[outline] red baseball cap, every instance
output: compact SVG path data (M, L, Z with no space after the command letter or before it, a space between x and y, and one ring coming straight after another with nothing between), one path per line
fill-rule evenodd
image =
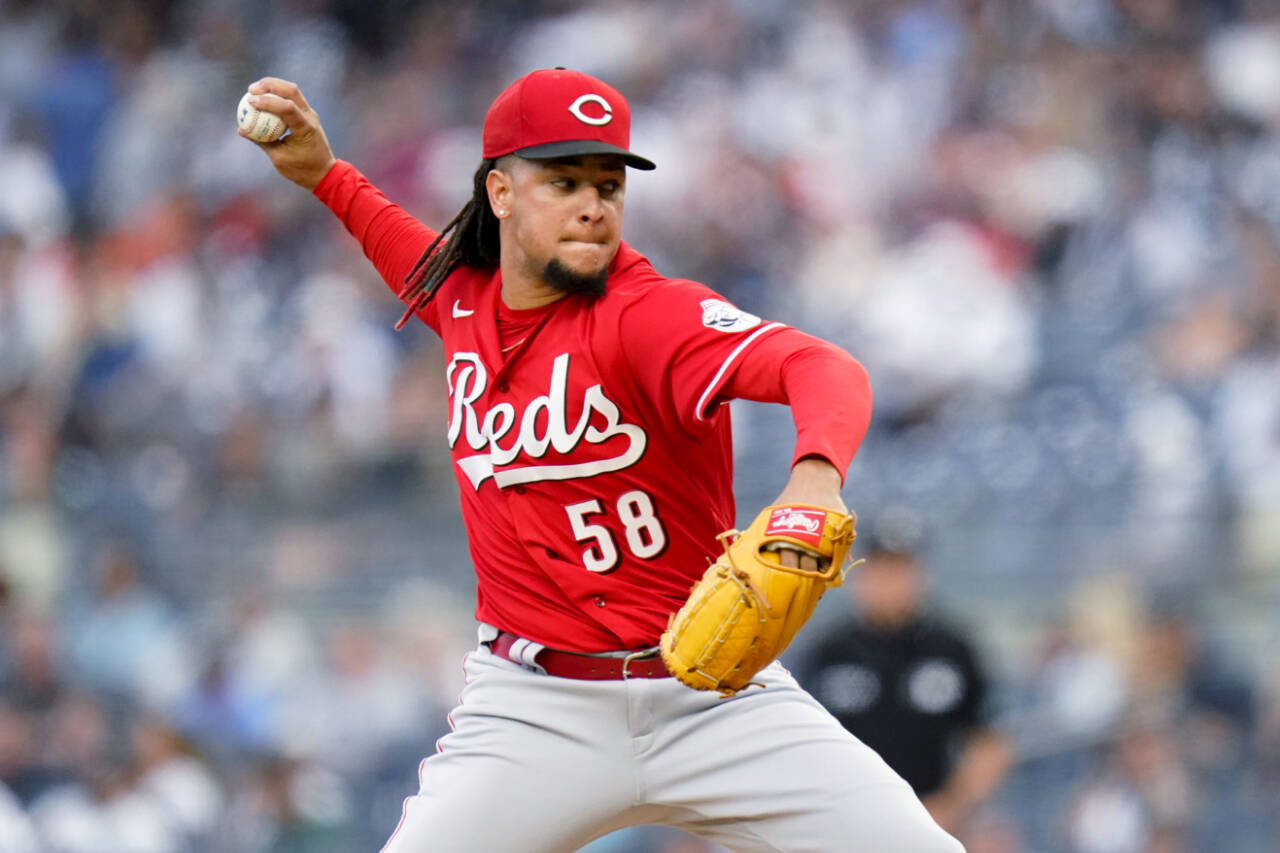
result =
M654 163L629 151L630 111L626 99L613 87L586 74L561 68L534 71L515 81L497 97L487 112L482 133L483 157L489 160L513 153L528 159L541 159L590 154L616 154L622 156L627 165L643 170L655 169Z

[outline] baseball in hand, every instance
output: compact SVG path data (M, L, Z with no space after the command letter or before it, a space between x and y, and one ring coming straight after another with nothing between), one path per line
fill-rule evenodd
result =
M263 143L275 141L284 133L286 126L282 118L276 114L258 109L249 103L250 93L246 92L240 101L237 110L237 125L249 139Z

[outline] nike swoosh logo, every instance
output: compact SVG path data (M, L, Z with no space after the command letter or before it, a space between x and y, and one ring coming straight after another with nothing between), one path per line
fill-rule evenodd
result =
M464 309L460 307L460 299L455 301L452 307L452 318L460 318L470 316L474 314L474 310Z

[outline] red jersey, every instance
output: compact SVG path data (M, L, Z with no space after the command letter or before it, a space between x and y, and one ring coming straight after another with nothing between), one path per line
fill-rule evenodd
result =
M449 401L448 437L478 586L477 619L554 648L585 652L652 646L720 547L715 536L735 523L730 422L723 391L748 352L787 328L739 310L702 284L660 276L645 258L623 243L610 268L606 291L600 298L575 293L534 311L511 311L502 304L500 273L462 267L449 276L419 315L443 340ZM435 235L380 196L355 197L371 187L348 165L340 162L315 190L361 240L390 286L399 291L405 273Z

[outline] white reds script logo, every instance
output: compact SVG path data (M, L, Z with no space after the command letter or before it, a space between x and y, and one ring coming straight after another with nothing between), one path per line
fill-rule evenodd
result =
M621 470L640 460L647 443L647 435L639 425L622 423L619 407L607 398L598 382L585 390L581 415L572 427L567 422L567 394L570 357L567 352L554 358L548 393L534 398L520 414L510 402L502 402L479 414L474 406L487 387L487 372L477 353L459 352L454 354L445 374L452 405L447 438L452 449L461 437L478 454L457 459L458 464L476 489L490 476L501 487L547 480L565 480ZM629 439L625 451L614 457L570 464L534 464L494 471L496 467L508 466L523 454L530 459L543 459L549 449L566 456L583 442L600 445L619 435ZM603 426L591 425L592 418L605 420ZM502 443L510 434L512 441ZM546 424L540 430L539 419Z
M568 109L579 121L592 126L604 126L611 122L613 115L611 105L599 94L584 94L576 99ZM583 110L583 106L590 103L598 104L604 112L599 116L589 116Z
M716 299L707 299L700 302L702 310L702 325L723 332L737 332L752 328L762 322L760 317L743 311L725 301Z

